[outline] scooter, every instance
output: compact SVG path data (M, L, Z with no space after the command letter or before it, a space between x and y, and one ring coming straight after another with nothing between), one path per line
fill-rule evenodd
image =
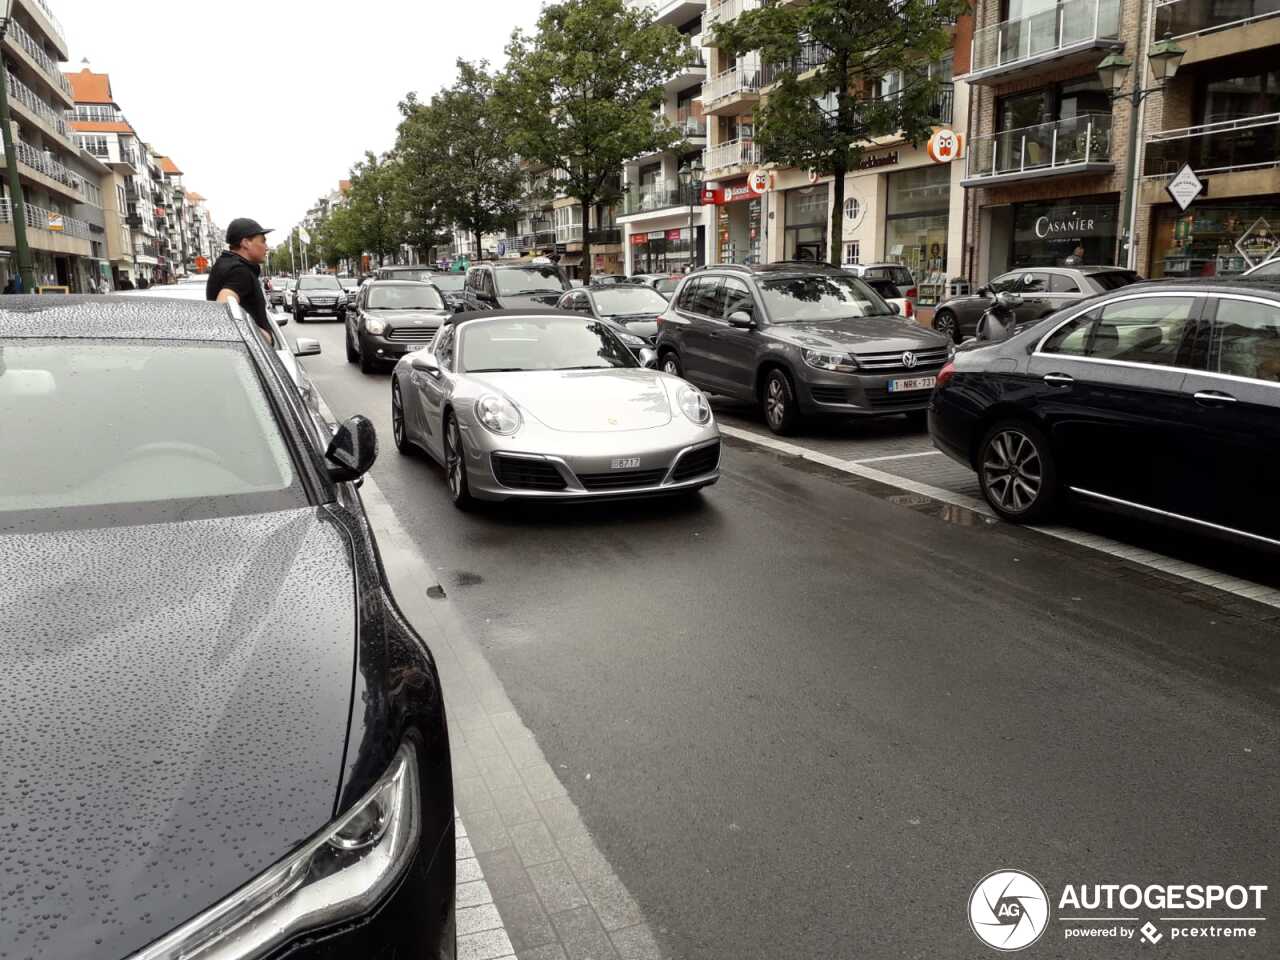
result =
M1012 334L1017 320L1015 312L1016 308L1022 305L1022 298L1019 294L1011 292L1001 292L995 295L991 304L982 315L977 325L976 340L983 342L993 342L1005 340Z

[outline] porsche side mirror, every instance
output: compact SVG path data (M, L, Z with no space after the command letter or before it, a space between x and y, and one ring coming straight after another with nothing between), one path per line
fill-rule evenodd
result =
M295 357L317 356L321 354L322 350L320 342L316 339L304 338L299 338L295 342L292 352Z
M434 377L440 376L440 366L436 357L430 353L420 352L413 355L410 360L410 366L412 370L422 372Z
M728 317L728 321L731 326L742 329L752 329L757 325L749 312L739 310L734 312Z
M638 358L642 367L650 369L658 369L658 355L652 348L644 347L638 351Z
M355 415L339 425L325 453L326 466L330 478L336 482L355 482L370 470L377 457L377 436L373 423L365 416Z

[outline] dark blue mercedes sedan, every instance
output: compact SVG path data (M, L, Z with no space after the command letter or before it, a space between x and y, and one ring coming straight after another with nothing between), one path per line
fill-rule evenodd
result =
M236 306L121 298L7 297L0 311L0 877L0 953L47 960L300 957L454 957L454 842L450 758L439 677L432 655L392 601L356 486L377 455L371 422L357 416L333 429L310 414L281 364Z

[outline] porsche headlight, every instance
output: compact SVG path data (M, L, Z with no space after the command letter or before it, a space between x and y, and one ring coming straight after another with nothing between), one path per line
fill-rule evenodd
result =
M395 886L416 855L421 826L419 774L414 746L406 742L401 746L387 771L356 804L305 843L301 848L217 904L128 959L133 960L178 960L199 955L204 960L225 960L262 954L308 930L324 927L368 912Z
M802 353L803 360L808 365L817 369L835 372L856 372L858 368L857 363L850 355L804 349Z
M475 414L478 421L489 431L500 436L510 436L517 432L522 424L522 419L518 409L504 397L491 394L482 397L475 402Z
M364 322L365 331L371 335L380 335L384 333L386 325L383 320L371 318L366 318Z
M688 386L682 386L677 394L677 402L685 416L695 423L700 425L708 423L711 418L711 409L705 396L699 391Z

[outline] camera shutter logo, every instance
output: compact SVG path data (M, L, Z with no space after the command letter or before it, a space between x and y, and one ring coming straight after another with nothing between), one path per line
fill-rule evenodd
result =
M999 951L1012 952L1026 948L1038 941L1047 928L1049 920L1049 899L1044 887L1031 875L1020 870L1004 869L989 874L975 885L968 902L968 913L971 930L983 943Z

